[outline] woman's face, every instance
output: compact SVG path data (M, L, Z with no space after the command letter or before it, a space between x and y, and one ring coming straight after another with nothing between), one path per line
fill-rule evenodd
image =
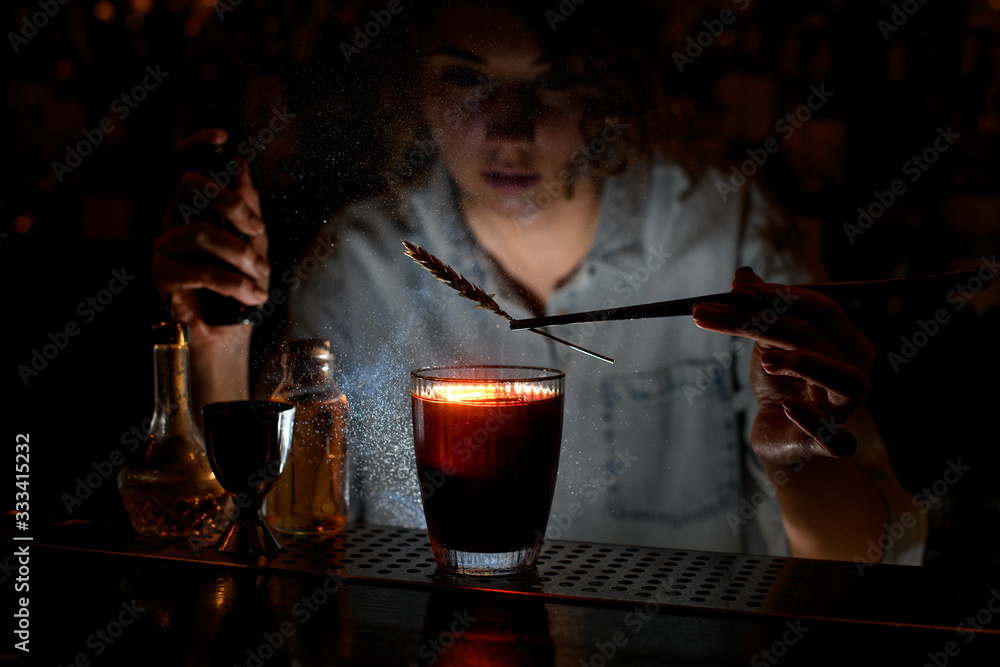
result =
M584 142L579 128L583 109L577 92L578 73L546 61L538 41L522 20L501 8L458 1L446 7L433 21L422 66L422 109L448 169L457 182L466 203L484 207L499 215L522 216L554 198L557 202L569 177L562 172L571 168L570 159Z

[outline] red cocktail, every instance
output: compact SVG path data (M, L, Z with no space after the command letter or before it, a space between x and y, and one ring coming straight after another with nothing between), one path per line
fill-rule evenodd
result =
M563 372L554 370L524 367L464 366L422 369L412 373L413 418L417 468L429 534L436 559L442 568L468 574L508 574L532 569L540 550L553 495L560 448L563 407Z

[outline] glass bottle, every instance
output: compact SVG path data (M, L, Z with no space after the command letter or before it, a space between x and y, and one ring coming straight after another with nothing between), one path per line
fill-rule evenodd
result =
M143 447L135 457L123 467L117 478L118 488L135 530L143 536L170 537L213 534L231 513L232 501L216 479L209 464L203 439L192 412L189 388L189 333L187 325L179 322L163 322L153 326L153 340L155 403L151 426Z
M296 405L292 447L284 471L267 498L264 513L267 520L277 530L290 533L324 533L338 531L346 523L348 498L345 472L347 466L346 433L348 413L346 396L338 390L332 377L333 361L328 340L302 339L287 342L282 356L283 378L270 399Z

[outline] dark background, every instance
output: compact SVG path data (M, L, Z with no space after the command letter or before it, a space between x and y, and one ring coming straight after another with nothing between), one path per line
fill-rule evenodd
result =
M179 174L173 146L182 136L208 123L240 130L265 126L271 107L288 108L297 118L252 163L270 232L273 275L281 275L328 214L346 202L377 190L381 177L363 166L379 151L377 114L371 97L378 81L379 39L346 64L338 45L385 4L318 0L306 3L244 0L220 16L210 0L75 1L63 6L15 53L10 41L42 7L37 3L6 3L2 118L4 175L0 189L0 264L7 301L3 321L5 438L31 433L31 516L64 510L60 497L73 491L152 411L149 327L163 312L148 276L152 244ZM685 119L674 131L676 140L726 171L775 133L775 122L807 100L811 86L824 84L834 96L770 157L759 177L792 217L822 240L822 253L833 279L903 276L976 265L996 252L1000 235L1000 166L996 162L1000 125L1000 0L932 3L753 1L747 10L731 0L684 2L653 2L660 16L658 46L663 82L674 111ZM927 564L1000 568L1000 491L996 434L999 290L993 288L959 311L938 294L858 307L853 314L881 351L870 403L903 481L914 494L942 480L951 460L972 468L934 506ZM897 372L886 359L939 308L946 308L951 320ZM126 521L113 482L117 469L72 516ZM902 166L948 126L961 137L914 184ZM60 182L52 166L108 117L116 128ZM898 178L907 187L864 234L850 242L844 229ZM737 18L679 73L673 59L726 8ZM18 369L72 321L81 329L43 370L24 381ZM113 102L142 81L148 65L170 74L122 121ZM79 305L107 288L115 270L136 276L88 323ZM257 359L282 333L283 315L269 317L256 336ZM878 22L905 15L904 6L916 12L885 37Z

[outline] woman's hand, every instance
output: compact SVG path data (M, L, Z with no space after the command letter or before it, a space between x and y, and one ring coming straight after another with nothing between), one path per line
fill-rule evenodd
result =
M261 214L259 196L252 185L248 165L243 161L239 172L227 188L219 188L216 197L204 197L210 203L200 211L195 203L196 195L214 192L217 186L207 177L192 170L184 174L163 221L164 234L155 241L151 273L154 284L165 299L170 295L175 318L188 323L191 329L192 345L208 345L221 342L234 327L210 327L201 317L200 305L194 290L203 287L234 298L247 305L260 304L267 300L270 268L267 258L268 240ZM182 157L206 143L222 145L228 134L222 129L204 129L184 139L179 146ZM250 238L245 241L204 219L207 209L216 212ZM212 259L229 264L239 271L218 267Z
M854 325L836 302L814 291L774 284L767 284L747 266L736 271L731 294L732 306L713 303L699 304L693 311L695 322L701 328L755 340L752 356L751 380L760 408L752 429L752 444L758 456L772 464L788 464L813 457L843 457L852 455L857 447L856 439L842 425L867 397L876 356L874 347Z

